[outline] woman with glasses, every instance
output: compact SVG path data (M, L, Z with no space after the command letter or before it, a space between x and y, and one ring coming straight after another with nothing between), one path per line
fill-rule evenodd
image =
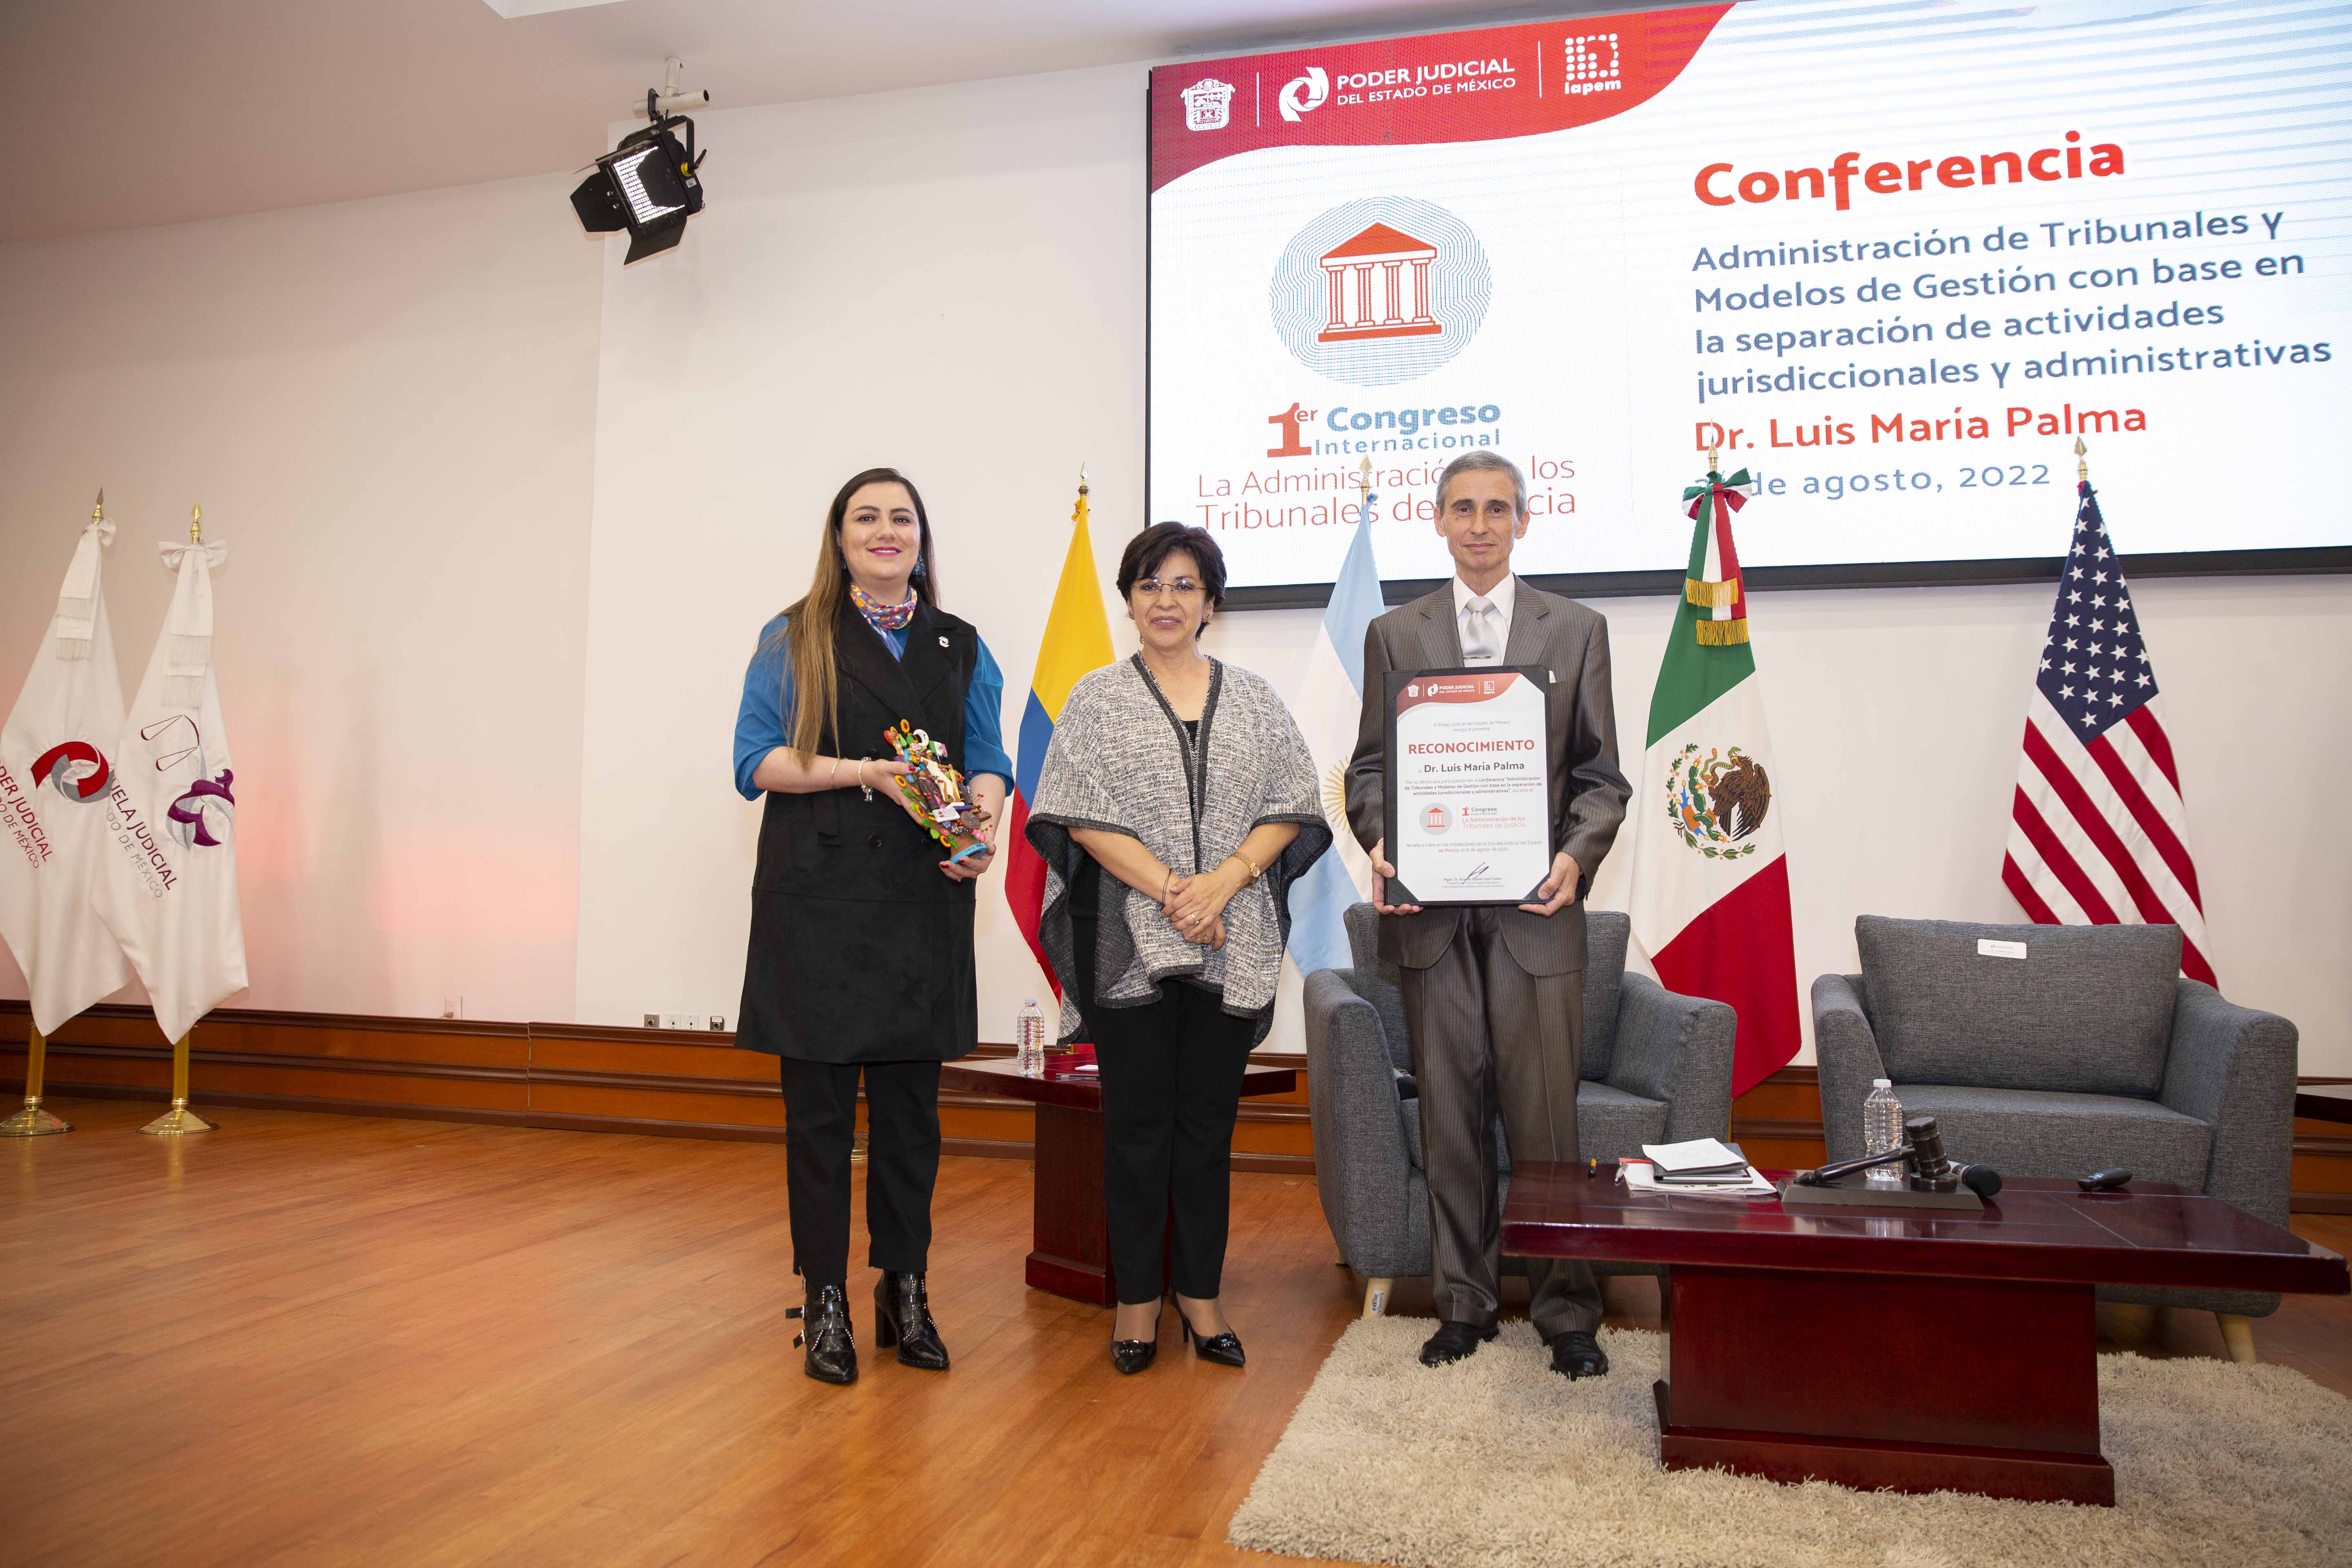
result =
M1012 767L1000 738L1001 673L972 626L940 608L930 527L919 492L894 468L873 468L851 477L832 500L809 592L767 625L746 677L734 743L735 784L747 800L764 798L738 1045L778 1057L786 1116L786 1183L795 1272L804 1277L804 1372L817 1380L847 1384L858 1375L847 1293L852 1153L861 1076L867 1110L866 1218L870 1265L883 1271L875 1290L876 1340L908 1366L945 1371L950 1360L929 1310L926 1278L931 1202L940 1150L938 1095L941 1062L971 1053L977 1040L973 880L987 868ZM897 800L897 777L910 773L884 735L903 721L927 732L962 772L982 844L978 852L950 858Z
M1198 640L1223 595L1224 562L1207 531L1167 521L1146 530L1127 544L1116 579L1141 643L1134 657L1087 674L1073 689L1055 724L1025 833L1048 867L1039 935L1064 990L1063 1038L1087 1025L1097 1047L1103 1101L1106 1212L1118 1296L1110 1357L1120 1373L1139 1373L1154 1359L1163 1290L1163 1238L1172 1218L1173 1286L1182 1332L1202 1359L1239 1367L1244 1353L1218 1302L1228 1226L1230 1144L1249 1052L1267 1033L1289 925L1287 889L1331 842L1310 754L1289 712L1263 679L1202 654Z

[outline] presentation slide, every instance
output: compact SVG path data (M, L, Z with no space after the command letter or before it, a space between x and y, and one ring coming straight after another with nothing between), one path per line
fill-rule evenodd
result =
M2352 415L2352 5L2064 0L2042 5L1884 7L1755 0L1188 63L1152 73L1149 507L1216 534L1238 587L1314 587L1337 573L1370 460L1378 566L1385 578L1440 578L1451 570L1433 522L1435 475L1462 451L1498 451L1527 474L1532 525L1516 560L1531 575L1676 571L1689 544L1678 496L1715 446L1761 485L1738 523L1744 564L1885 575L1888 563L1920 563L1922 578L2061 554L2071 528L2078 437L2126 554L2339 551L2352 546L2352 514L2331 475Z

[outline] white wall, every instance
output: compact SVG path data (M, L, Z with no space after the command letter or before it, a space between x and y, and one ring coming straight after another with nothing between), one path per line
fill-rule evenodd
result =
M1018 717L1065 542L1076 464L1091 460L1102 566L1141 518L1143 70L1126 68L707 116L711 203L676 255L628 269L571 226L562 176L224 222L0 247L0 695L21 681L91 487L102 479L124 530L109 577L124 665L140 669L166 597L145 542L181 528L192 497L236 552L221 580L223 684L240 752L240 820L254 1005L421 1015L460 988L472 1016L635 1023L645 1010L736 1011L757 812L728 789L728 733L754 631L805 584L824 500L849 471L891 461L918 476L939 525L948 604L980 625L1007 671L1007 733ZM1774 713L1803 977L1851 964L1856 911L2013 919L1997 871L2045 588L1759 594L1758 653ZM2352 1073L2352 840L2332 822L2332 782L2352 770L2352 596L2336 578L2144 581L2137 592L2179 758L2223 988L2300 1023L2305 1073ZM1622 742L1636 747L1672 603L1600 600L1612 625ZM992 877L981 892L982 1033L998 1038L1035 973ZM1293 689L1317 614L1229 615L1211 635L1213 649ZM2097 475L2119 537L2160 473ZM1595 901L1622 902L1624 867L1604 865Z
M232 554L217 579L219 683L237 755L239 865L252 987L236 1005L431 1016L455 993L473 1017L564 1017L572 1005L585 521L591 483L600 247L581 237L559 176L173 226L0 246L0 701L13 701L49 616L66 561L100 482L120 529L106 574L125 683L136 687L169 599L152 542L184 533L192 500ZM0 952L0 991L25 994L15 963Z

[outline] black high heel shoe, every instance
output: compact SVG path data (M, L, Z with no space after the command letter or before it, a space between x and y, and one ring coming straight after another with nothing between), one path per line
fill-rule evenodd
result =
M804 1371L809 1377L835 1384L848 1384L858 1377L853 1330L844 1285L828 1285L814 1288L803 1307L787 1309L786 1318L805 1320L803 1332L795 1335L794 1346L805 1345Z
M928 1307L926 1274L885 1271L875 1290L876 1339L878 1348L897 1347L900 1363L925 1370L946 1371L950 1363Z
M1157 1352L1160 1314L1156 1309L1151 1339L1131 1341L1115 1340L1110 1342L1110 1357L1115 1369L1125 1375L1139 1373L1152 1363Z
M1191 1344L1197 1359L1240 1369L1246 1364L1243 1347L1236 1335L1229 1330L1213 1337L1202 1337L1196 1332L1180 1308L1180 1326L1184 1341Z

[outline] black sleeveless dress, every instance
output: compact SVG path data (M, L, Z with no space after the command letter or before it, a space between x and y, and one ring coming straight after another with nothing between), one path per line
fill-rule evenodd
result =
M737 1045L763 1053L827 1063L956 1059L977 1046L974 881L950 879L938 868L946 852L888 793L847 787L801 794L767 794L752 892L752 916ZM905 720L944 745L951 765L963 766L965 698L977 662L979 637L968 622L923 604L909 625L903 657L895 658L880 636L856 613L840 616L835 636L839 679L839 734L828 727L817 748L822 755L891 759L885 731Z

